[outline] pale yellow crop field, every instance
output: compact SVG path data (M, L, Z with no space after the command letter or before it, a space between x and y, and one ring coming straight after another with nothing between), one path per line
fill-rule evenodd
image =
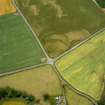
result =
M84 93L89 95L96 99L96 100L100 100L102 94L105 86L104 85L105 66L105 31L103 31L92 38L90 39L86 42L80 46L59 59L60 60L56 61L56 66L58 70L66 81L70 83L72 86L80 91L84 92Z
M44 65L46 66L43 66L29 70L24 71L14 74L3 77L0 77L0 87L4 87L3 88L8 86L17 90L24 91L25 91L30 94L31 94L37 98L35 99L40 99L42 104L48 105L43 102L43 96L44 94L48 94L53 97L54 96L58 96L62 94L62 90L59 79L58 78L55 72L54 73L54 69L49 65Z
M0 15L4 15L10 13L16 12L16 8L13 6L12 1L13 0L0 0Z

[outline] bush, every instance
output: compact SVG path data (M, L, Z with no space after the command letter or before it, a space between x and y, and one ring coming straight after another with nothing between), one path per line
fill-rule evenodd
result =
M51 97L47 94L44 94L43 97L45 101L49 100L50 98Z

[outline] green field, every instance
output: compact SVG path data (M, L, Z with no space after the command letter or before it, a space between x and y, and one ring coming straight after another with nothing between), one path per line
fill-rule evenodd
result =
M105 65L105 31L104 31L99 34L95 36L91 39L82 45L61 58L56 62L56 66L59 71L64 78L66 80L71 84L77 89L87 94L92 96L93 97L97 100L100 100L103 90L105 86L104 85Z
M28 66L36 65L42 63L41 59L45 58L45 56L37 41L34 37L32 33L29 29L27 25L25 23L21 16L20 16L16 14L8 14L10 15L1 16L0 19L0 73L3 73L15 70L16 69L22 68Z
M36 101L35 105L57 105L55 104L56 102L55 98L58 96L62 95L62 87L60 83L60 81L57 76L55 72L54 71L53 67L52 67L49 65L44 65L46 66L42 66L37 68L33 68L29 70L23 71L15 74L7 75L9 76L0 77L0 88L10 87L17 90L25 92L28 94L33 94L31 95L35 97L35 101ZM13 100L11 99L15 98L15 96L11 96L10 99ZM23 98L21 97L21 96L17 98L19 99ZM0 98L1 97L4 95L0 94Z
M65 51L71 48L88 37L92 34L101 29L105 26L105 15L101 10L101 8L98 8L95 3L91 0L49 0L15 0L17 5L30 24L36 33L44 47L50 57L54 57L58 56Z
M67 101L67 105L94 105L94 103L93 103L85 97L80 95L76 93L71 89L66 86L65 85L64 90Z

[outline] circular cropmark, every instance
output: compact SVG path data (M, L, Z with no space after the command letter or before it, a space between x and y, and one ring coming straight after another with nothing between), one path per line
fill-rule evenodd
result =
M7 88L1 88L0 91L0 105L34 105L35 103L35 97L31 95L26 93L26 92L19 91L11 88L9 87L5 87Z

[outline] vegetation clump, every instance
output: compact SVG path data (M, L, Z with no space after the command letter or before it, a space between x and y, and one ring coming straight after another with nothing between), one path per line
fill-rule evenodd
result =
M7 100L8 101L17 99L15 100L22 100L28 105L33 105L35 102L35 97L31 95L26 93L26 92L19 91L9 87L5 87L7 88L0 88L0 100L4 102Z
M46 101L50 103L50 105L55 105L56 103L55 97L53 96L48 95L50 94L44 94L43 97L44 101Z
M45 101L49 100L50 98L51 97L47 94L44 94L43 97Z
M105 8L105 0L96 0L99 5L103 8Z
M100 101L99 100L98 105L105 105L105 101Z
M55 58L69 49L74 47L76 45L84 40L85 40L98 30L102 29L105 25L105 14L101 11L100 10L92 0L15 0L17 1L16 3L18 7L23 14L26 18L30 24L33 30L36 34L41 42L46 51L51 58ZM104 0L97 0L99 1L103 1L104 3Z

